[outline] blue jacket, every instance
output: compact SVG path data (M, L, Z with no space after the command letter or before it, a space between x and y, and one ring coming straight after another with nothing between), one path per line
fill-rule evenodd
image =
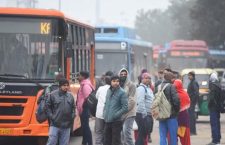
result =
M105 122L110 122L121 121L122 119L122 115L128 112L128 97L126 95L124 90L120 87L115 89L110 87L107 92L105 105L104 109L104 113L103 114Z
M153 100L154 100L154 96L152 90L148 87L150 86L147 86L141 83L137 89L137 113L141 113L143 116L144 117L151 114L150 111L151 113L151 108L150 110Z

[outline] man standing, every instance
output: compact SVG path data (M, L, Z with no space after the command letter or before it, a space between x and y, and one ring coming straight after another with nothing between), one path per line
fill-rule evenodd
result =
M199 87L198 83L195 79L195 73L192 71L188 73L188 77L190 81L189 85L188 83L188 87L187 91L191 101L191 104L189 109L190 123L190 131L191 135L195 135L197 134L196 129L196 120L195 111L195 107L198 102L199 92Z
M127 97L125 92L124 91L120 86L119 81L119 76L112 76L111 79L111 85L107 92L105 105L104 108L104 112L103 114L105 122L104 135L104 145L120 145L121 143L121 139L122 123L123 125L122 119L122 115L124 115L128 110L128 97Z
M220 114L219 106L220 102L220 100L219 98L221 94L221 88L220 86L218 77L216 73L212 73L210 76L209 83L209 91L210 89L209 96L209 102L208 106L210 114L210 121L212 137L212 142L207 145L218 145L220 144L221 134Z
M67 145L69 144L70 130L73 124L73 120L75 116L75 108L74 99L72 95L73 94L68 93L69 87L69 81L64 78L59 80L59 89L56 90L50 93L46 102L47 106L47 112L50 123L49 136L48 140L47 145L56 145L59 140L59 145Z
M123 130L122 132L124 140L123 139L124 143L122 144L127 145L134 145L134 143L132 139L132 131L133 123L135 119L136 113L136 88L134 84L128 79L128 71L124 68L122 69L121 69L119 74L120 76L120 86L124 89L126 94L128 98L128 113L126 113L123 117L124 119Z
M91 145L93 144L92 140L92 136L89 124L89 112L88 105L86 101L88 97L92 91L94 87L92 85L89 79L89 72L83 71L81 71L78 75L78 80L80 84L80 88L78 92L77 101L77 107L80 117L81 121L81 125L83 136L82 145Z
M107 72L106 73L104 79L105 85L99 87L96 93L96 97L98 100L96 112L95 125L95 145L103 145L104 133L104 129L105 123L104 119L103 114L106 98L107 92L110 87L111 81L111 77L113 74L113 72L109 71Z

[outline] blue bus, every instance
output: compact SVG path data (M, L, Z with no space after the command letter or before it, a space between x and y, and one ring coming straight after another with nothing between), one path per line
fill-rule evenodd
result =
M96 61L95 72L97 77L102 75L104 73L109 70L116 72L120 72L118 71L122 68L126 68L129 71L131 80L136 81L138 76L143 68L150 70L148 71L153 71L153 53L152 44L149 42L144 41L139 38L138 37L133 29L121 26L97 26L95 32L95 49L95 63Z

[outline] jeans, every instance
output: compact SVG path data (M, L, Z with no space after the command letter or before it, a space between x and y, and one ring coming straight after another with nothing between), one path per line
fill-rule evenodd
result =
M105 123L104 134L104 145L120 145L121 143L121 139L122 123L123 125L122 121L114 121L116 122Z
M141 113L137 113L136 116L135 120L137 124L138 128L138 135L137 139L135 143L135 145L144 145L145 140L148 134L151 127L150 124L151 126L151 116L148 115L144 118L143 118Z
M123 133L122 137L123 135L123 141L124 143L122 144L127 145L134 145L134 143L132 137L133 125L135 118L135 116L133 116L128 118L124 121L122 135Z
M83 134L82 135L83 137L82 144L87 145L91 145L93 144L92 140L92 136L89 124L89 113L87 103L84 103L83 107L83 111L80 117L81 121L81 126Z
M96 118L95 121L95 145L103 145L104 133L104 129L105 123L104 119Z
M178 123L176 118L172 118L170 119L170 118L162 121L159 121L159 125L160 141L160 145L167 145L167 135L169 132L170 138L170 143L168 144L173 145L177 145L177 137Z
M196 130L196 122L195 109L195 105L191 104L191 105L188 111L189 112L190 120L190 133L192 134L196 134L197 133Z
M210 111L210 123L211 127L212 141L214 143L220 143L221 136L221 132L220 117L220 112L216 111Z
M49 133L49 139L48 137L47 145L57 145L57 144L59 140L59 145L67 145L69 144L70 132L70 128L59 128L52 126L50 126Z

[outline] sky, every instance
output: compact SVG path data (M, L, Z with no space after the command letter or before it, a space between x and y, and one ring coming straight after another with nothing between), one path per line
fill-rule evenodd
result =
M113 24L129 26L130 27L134 27L135 16L136 16L138 10L143 9L147 11L147 10L156 8L165 10L167 8L169 4L169 0L42 0L38 0L38 2L36 5L37 8L54 9L59 9L59 2L61 1L61 11L68 16L86 23L93 25L93 26L98 22L106 24ZM22 0L1 0L0 2L0 6L15 6L16 2L16 1L20 1ZM97 7L96 3L98 1L99 5ZM98 11L96 11L96 8L98 8Z

